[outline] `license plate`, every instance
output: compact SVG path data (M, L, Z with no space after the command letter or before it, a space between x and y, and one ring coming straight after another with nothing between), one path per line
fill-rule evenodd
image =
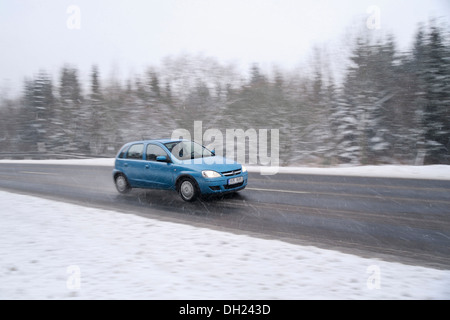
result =
M238 184L239 183L243 182L244 178L241 176L242 177L230 178L228 181L228 185Z

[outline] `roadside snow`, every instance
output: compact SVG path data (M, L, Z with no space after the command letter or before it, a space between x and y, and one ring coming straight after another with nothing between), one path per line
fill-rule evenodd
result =
M421 179L450 180L450 165L444 165L416 166L394 165L382 165L380 166L348 166L323 168L301 167L274 167L252 166L247 166L248 171L270 175L276 173L301 174L328 175L353 176L374 177L400 178ZM64 160L0 160L0 163L39 164L66 165L108 166L113 167L115 158L102 158L100 159L86 159Z
M96 158L94 159L68 159L60 160L56 159L52 160L7 160L9 159L0 160L0 165L1 163L32 164L40 164L63 165L76 165L99 166L109 166L113 167L115 159L113 158Z
M359 166L319 168L301 167L282 167L271 169L278 173L304 174L323 175L351 176L368 177L401 178L416 179L449 180L450 180L450 166L448 165L411 166L395 165L381 165L379 166ZM270 172L270 167L251 167L248 171L257 172Z
M309 246L294 245L274 240L267 240L146 218L134 215L85 207L0 191L1 212L0 217L0 299L227 299L450 299L450 270L440 270L364 258Z

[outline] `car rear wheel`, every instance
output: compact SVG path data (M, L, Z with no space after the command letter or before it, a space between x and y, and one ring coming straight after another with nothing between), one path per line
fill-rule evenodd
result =
M188 178L184 178L180 181L178 190L181 197L184 201L189 201L187 202L193 201L197 198L199 193L197 189L197 187L195 183L192 179Z
M122 194L126 194L126 193L130 192L131 188L125 176L121 174L119 174L115 179L115 183L117 191Z

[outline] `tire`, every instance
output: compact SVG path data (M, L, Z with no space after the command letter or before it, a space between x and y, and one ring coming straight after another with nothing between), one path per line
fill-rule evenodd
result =
M196 182L192 179L187 177L181 179L178 185L178 191L181 197L184 201L191 202L195 200L196 200L199 195L199 193Z
M126 177L122 174L118 174L115 178L115 185L118 192L122 194L126 194L130 192L132 188L130 186Z

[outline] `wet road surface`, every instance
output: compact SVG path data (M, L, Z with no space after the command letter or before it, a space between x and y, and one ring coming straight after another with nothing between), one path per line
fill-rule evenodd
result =
M249 173L249 183L246 189L236 194L204 199L191 203L184 202L175 191L167 191L135 189L129 194L120 196L115 189L111 174L112 168L97 166L44 165L28 164L0 164L0 189L34 195L77 204L141 215L147 217L244 234L337 250L366 257L378 257L382 259L446 269L450 269L450 181L377 178L292 174L279 174L271 176L263 176L257 173Z

